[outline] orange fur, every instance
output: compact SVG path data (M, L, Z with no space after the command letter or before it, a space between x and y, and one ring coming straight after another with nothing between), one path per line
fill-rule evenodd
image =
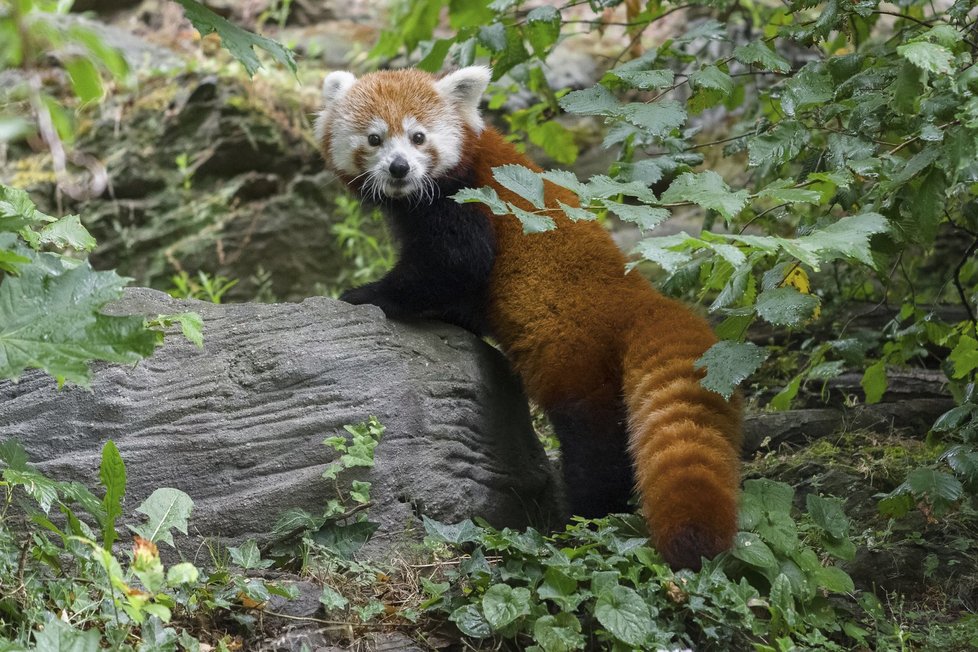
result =
M525 383L527 393L546 410L570 401L583 402L600 412L624 397L628 418L629 447L641 501L656 547L672 565L699 568L700 556L711 557L730 546L736 530L741 414L739 398L729 402L698 384L703 374L692 363L717 340L706 322L680 303L661 295L639 273L624 274L626 260L603 227L593 221L571 222L558 207L557 200L576 206L576 198L571 191L546 183L546 203L558 229L526 236L515 216L492 216L497 242L497 255L490 286L490 327ZM502 198L530 211L534 208L494 180L492 167L513 163L540 170L492 129L485 129L470 152L477 186L492 186Z

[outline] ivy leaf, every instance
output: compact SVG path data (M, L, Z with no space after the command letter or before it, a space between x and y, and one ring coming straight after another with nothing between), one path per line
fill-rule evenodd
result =
M232 562L241 568L245 570L268 568L274 563L272 560L262 560L258 546L254 539L249 539L240 546L236 547L232 546L228 547Z
M746 204L749 197L748 191L743 189L732 193L729 187L720 175L712 170L699 173L685 173L678 177L662 195L661 201L665 203L673 203L687 201L695 203L707 209L716 210L729 222L741 211Z
M620 585L616 585L600 593L594 607L594 615L604 628L622 642L635 647L643 647L647 637L652 633L652 615L647 604L634 589Z
M905 44L897 47L897 53L919 68L928 72L938 74L950 74L952 70L951 62L953 58L952 52L942 45L920 41Z
M495 584L488 589L484 595L482 601L483 613L487 622L494 630L498 630L519 618L530 613L530 591L522 587L514 588L505 584Z
M479 530L472 522L471 520L467 519L456 524L444 524L437 521L426 516L423 516L423 524L427 534L437 540L456 545L467 543L476 542L480 540Z
M531 203L535 208L540 209L544 208L545 199L543 179L537 174L524 166L516 164L508 164L493 168L493 176L502 186Z
M737 342L725 340L716 343L701 356L693 365L697 368L706 368L707 374L701 381L702 386L721 395L726 399L730 398L736 386L752 374L770 355L769 351L749 342Z
M818 298L810 294L804 294L792 287L781 287L764 291L758 297L755 308L758 315L773 325L782 326L798 326L810 321L819 302Z
M288 69L293 75L297 75L297 68L292 51L275 41L244 30L223 18L194 0L176 0L184 9L185 15L202 37L215 32L220 37L222 46L244 66L249 76L253 76L262 66L254 50L255 47L264 50L275 60Z
M188 518L192 510L193 502L187 494L179 490L171 488L158 488L135 510L149 517L147 523L137 526L128 526L132 531L144 538L154 543L162 541L174 546L171 530L176 529L183 534L187 534Z
M41 253L36 260L47 265L47 270L39 264L22 267L20 276L6 276L0 284L0 378L17 379L26 368L39 368L57 378L60 385L66 380L87 387L90 375L88 363L95 359L121 363L133 363L152 354L156 345L162 341L162 334L145 328L143 318L138 316L107 316L98 312L106 303L120 297L126 280L112 272L94 272L87 261L67 270L59 258Z
M783 57L772 50L762 42L756 41L743 46L739 46L734 49L733 55L736 60L747 65L756 65L763 69L787 74L790 70L790 63Z
M455 610L449 617L449 620L455 623L456 625L463 634L470 637L479 639L491 636L492 630L486 619L476 606L472 604L467 604Z
M319 600L324 606L327 613L343 609L349 604L348 599L331 587L327 585L323 587Z

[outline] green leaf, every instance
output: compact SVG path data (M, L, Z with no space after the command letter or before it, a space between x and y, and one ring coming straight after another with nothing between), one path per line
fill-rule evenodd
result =
M887 220L881 215L872 212L843 218L824 228L815 231L809 235L790 240L778 239L788 252L794 255L818 272L820 262L829 262L840 257L847 257L855 259L875 269L870 243L870 237L875 234L887 232L889 228Z
M90 361L97 359L121 363L133 363L152 354L163 335L145 328L142 317L102 315L98 312L106 303L120 297L125 280L113 272L94 272L86 261L69 269L55 256L40 253L37 260L45 262L48 268L43 270L39 264L22 267L20 277L6 276L0 284L0 378L17 379L26 368L40 368L61 381L67 380L80 385L88 385Z
M485 619L494 630L498 630L519 618L530 613L530 593L528 589L521 587L514 588L505 584L495 584L488 589L482 599L482 608Z
M581 633L581 624L577 617L572 613L561 612L556 615L545 615L536 620L533 627L533 638L545 652L568 652L583 649L586 641Z
M514 164L508 164L493 168L493 175L496 181L504 187L529 202L537 209L543 209L545 204L544 185L543 180L538 174L522 165Z
M932 469L920 468L913 471L908 475L906 484L916 497L925 497L936 507L946 507L962 498L963 488L960 482L950 474Z
M238 566L245 570L268 568L274 563L272 560L262 560L256 541L250 538L239 547L228 547L232 562Z
M887 378L885 364L885 360L879 360L865 370L860 384L864 390L867 404L873 404L880 401L887 387Z
M736 60L747 65L756 65L763 69L783 73L788 73L791 67L789 61L771 50L764 42L756 41L743 46L739 46L734 49L733 55Z
M617 115L631 124L643 130L652 136L663 137L682 126L686 119L686 112L678 102L662 100L654 103L635 102L626 104L619 108Z
M543 148L546 154L561 164L568 165L576 161L579 151L575 138L574 132L555 121L548 121L541 124L535 124L527 127L527 133L532 143Z
M552 230L556 228L556 224L551 217L544 215L539 215L525 210L510 203L509 208L511 213L518 218L522 225L524 234L539 233Z
M594 615L604 628L622 642L635 647L644 647L646 640L653 631L652 614L642 597L634 590L628 587L617 585L602 592L594 605Z
M674 81L674 73L671 69L643 70L626 69L624 70L612 70L610 73L633 87L643 90L649 90L671 85Z
M767 133L750 139L748 143L748 164L752 167L763 165L769 165L776 166L795 159L810 140L810 132L803 124L794 120L784 120Z
M174 546L171 530L175 529L182 533L187 534L188 519L194 503L187 494L179 490L171 488L158 488L135 510L149 517L147 523L139 526L128 526L131 530L145 539L155 543L162 541Z
M78 630L51 613L42 629L34 631L34 649L38 652L97 652L100 648L100 631L97 627L86 630Z
M566 112L576 114L611 116L617 115L619 108L618 100L603 86L599 84L590 88L571 92L560 98L559 104Z
M422 516L423 523L426 533L437 540L456 545L465 543L478 542L480 538L479 530L469 518L456 524L444 524L437 521L426 516Z
M690 75L690 81L694 89L703 88L719 91L724 97L729 95L733 90L733 81L729 75L713 65L708 65Z
M602 203L610 210L623 220L634 223L644 230L649 230L653 229L671 216L669 209L651 207L643 205L629 205L605 199Z
M794 117L799 110L829 102L833 98L834 85L830 75L822 70L821 63L809 63L786 82L781 98L782 109L789 117Z
M463 635L479 639L491 636L492 630L486 619L475 605L471 604L467 604L455 610L449 617L449 620L454 622Z
M713 171L706 171L699 173L685 173L675 179L662 196L661 201L665 203L673 203L686 201L695 203L706 209L718 211L729 223L746 205L749 196L748 190L740 190L732 193L729 187L720 175Z
M327 613L343 609L349 604L348 599L331 587L327 585L324 586L321 594L319 600L324 606Z
M829 535L837 539L841 539L847 535L849 527L849 520L844 514L840 500L833 498L826 498L810 492L806 498L807 510L813 521Z
M774 554L764 541L756 534L752 532L738 532L734 540L734 545L732 551L733 556L755 567L767 570L779 568L778 562Z
M58 496L58 483L29 468L19 470L12 468L8 468L3 471L2 479L12 485L21 486L27 494L37 502L42 511L49 513L51 507Z
M968 335L962 335L948 357L948 361L953 364L953 377L959 379L965 377L974 371L978 366L978 340Z
M819 585L829 591L840 593L851 593L855 591L854 583L852 579L846 572L839 568L831 566L818 568L816 579Z
M458 203L470 203L477 202L486 204L495 215L506 215L509 211L506 203L500 199L495 189L487 186L477 188L463 188L451 197Z
M950 74L953 70L951 64L953 57L952 52L942 45L928 42L918 41L905 44L897 47L897 53L919 68L928 72L938 74Z
M770 290L766 290L758 296L755 309L759 316L773 325L782 326L799 326L811 320L814 311L819 304L819 298L810 294L804 294L792 287L780 287Z
M68 73L73 89L77 97L84 103L100 100L104 93L100 74L90 58L83 57L72 57L65 62L65 68Z
M542 5L531 10L526 17L526 36L536 54L541 57L545 56L556 42L560 34L561 28L560 14L555 7L548 5Z
M770 354L769 351L749 342L737 342L725 340L716 343L701 356L693 365L697 368L707 368L706 376L700 381L702 386L721 395L729 400L736 386L752 374Z
M96 246L96 241L81 223L78 215L69 215L45 226L38 233L38 243L43 244L49 244L59 248L72 248L79 251L91 251Z
M181 562L170 567L167 572L167 585L174 587L181 585L194 584L199 580L199 570L191 562Z
M253 76L262 66L255 52L256 47L263 50L279 63L287 68L293 75L297 74L297 68L292 51L275 41L244 30L221 17L195 0L176 0L184 9L185 15L203 37L214 32L220 37L222 46L244 66L249 76Z
M126 474L126 467L114 442L110 439L103 445L100 472L100 480L106 491L102 503L105 514L105 520L103 528L103 547L107 550L111 550L113 543L117 537L115 526L116 519L122 515L122 500L125 493L127 479Z

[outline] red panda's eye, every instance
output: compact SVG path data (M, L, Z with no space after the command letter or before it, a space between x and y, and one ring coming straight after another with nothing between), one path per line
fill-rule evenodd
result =
M375 147L380 146L382 142L382 140L380 136L376 134L369 134L368 137L368 144Z
M412 142L417 145L422 145L425 141L425 137L424 133L416 132L412 137Z

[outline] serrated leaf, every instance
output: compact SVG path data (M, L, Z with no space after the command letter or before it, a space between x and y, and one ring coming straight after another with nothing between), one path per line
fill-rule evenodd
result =
M606 175L594 175L589 181L581 193L583 197L602 199L622 195L634 197L646 203L656 202L656 198L653 192L643 183L631 181L619 181Z
M532 143L543 148L547 155L559 163L568 165L576 161L579 151L576 141L574 132L557 121L548 121L541 124L532 124L527 127L527 134Z
M102 504L105 515L105 520L103 530L103 547L110 551L117 536L115 528L115 520L122 515L122 500L125 493L127 479L126 474L126 467L116 446L112 440L108 440L103 447L100 469L100 482L106 489Z
M52 223L46 225L37 232L39 244L49 244L59 248L70 248L80 251L90 251L96 246L96 241L81 223L78 215L68 215Z
M503 215L509 213L506 203L500 199L496 191L491 187L486 186L478 188L463 188L451 197L458 203L470 203L477 202L486 204L493 213L499 215Z
M920 41L905 44L897 47L897 53L919 68L928 72L938 74L950 74L952 70L951 63L953 59L953 53L945 47L939 44Z
M746 204L749 197L748 190L740 190L732 193L729 187L720 175L713 171L707 171L699 173L685 173L673 181L661 198L662 203L675 203L687 201L698 204L704 208L717 211L729 222L741 211Z
M668 86L674 82L674 73L671 69L643 70L625 69L627 70L611 70L611 74L635 88L646 90Z
M782 109L789 117L794 117L800 109L823 104L831 100L833 96L834 85L830 75L822 70L821 64L809 63L786 82L781 98Z
M551 216L543 215L539 215L525 210L510 203L509 211L521 222L524 234L540 233L552 230L556 228L556 224Z
M556 42L560 34L561 28L560 14L555 7L548 5L541 5L531 10L526 17L526 36L534 51L539 56L545 56Z
M729 75L713 65L708 65L690 75L690 82L694 88L707 88L713 90L719 91L724 97L729 95L733 90L733 81Z
M132 531L151 542L156 543L162 541L174 546L171 530L175 529L184 534L187 534L188 519L194 503L187 494L179 490L171 488L158 488L135 510L149 517L147 523L139 526L128 526Z
M948 361L953 364L953 372L952 374L954 378L964 378L978 367L978 340L968 335L962 335L948 357Z
M588 210L575 206L571 206L563 203L562 201L558 200L558 205L568 218L573 221L592 220L596 218L595 214Z
M19 276L6 276L0 284L0 378L17 379L26 368L39 368L60 380L87 386L89 378L88 363L95 359L121 363L133 363L152 354L157 344L162 341L162 334L146 329L142 316L103 316L99 311L105 304L120 297L126 280L112 272L95 272L86 261L72 268L65 268L57 257L39 253L37 261L48 265L47 271L38 264L22 266Z
M218 15L195 0L176 0L183 8L187 18L203 37L215 32L220 38L222 46L244 66L249 76L253 76L263 65L256 55L254 48L262 49L294 75L298 72L292 51L275 41L244 30Z
M810 139L810 132L804 125L794 120L784 120L767 133L750 139L748 143L748 164L753 168L764 164L776 166L795 159Z
M787 59L778 54L772 50L764 43L759 41L755 41L746 45L735 47L733 55L736 60L747 65L756 65L763 69L783 73L789 73L791 66Z
M542 179L538 174L522 165L514 164L508 164L493 168L493 175L496 181L504 187L529 202L537 209L543 209L545 202L544 184Z
M773 325L784 326L799 326L811 320L815 310L819 304L819 299L812 295L802 293L792 287L781 287L770 290L766 290L759 295L756 302L755 309L758 315Z
M832 224L808 235L791 240L779 240L793 255L799 252L803 256L802 260L818 272L820 262L828 262L840 257L853 258L875 269L875 265L870 247L870 237L875 234L887 232L889 228L886 218L876 213L861 213L863 214L842 218Z
M642 205L633 205L625 204L605 199L602 202L607 208L623 220L634 223L644 230L649 230L653 229L671 216L670 210L663 208L659 208Z
M636 102L625 104L619 108L617 115L631 124L641 129L650 135L660 137L669 135L672 131L682 126L686 119L686 112L678 102L670 101L659 101L654 103L646 103Z
M530 614L530 593L528 589L521 587L514 588L505 584L495 584L488 589L482 599L482 611L487 622L495 630L499 630L520 617Z
M737 342L724 340L716 343L693 364L697 368L706 368L707 374L701 381L702 386L729 399L738 385L760 367L770 354L769 351L749 342Z
M594 615L604 628L622 642L635 647L644 647L647 638L652 632L653 622L649 607L636 591L628 587L617 585L601 592L594 606Z
M571 92L560 98L559 103L562 109L568 113L579 114L610 116L618 114L619 106L617 99L603 86L599 84L590 88Z

